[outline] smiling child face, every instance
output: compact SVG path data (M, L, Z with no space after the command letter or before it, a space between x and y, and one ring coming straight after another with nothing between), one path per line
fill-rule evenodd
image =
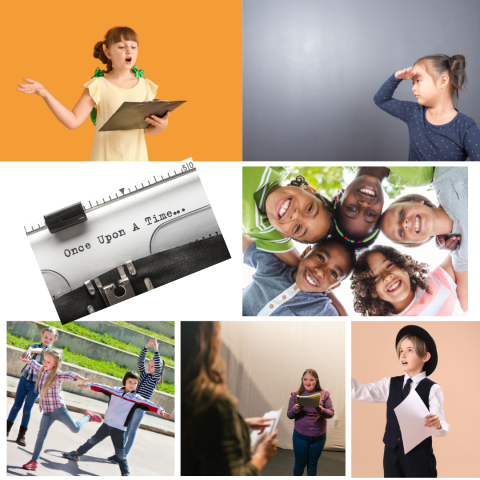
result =
M110 47L105 49L105 53L108 58L112 60L112 64L115 69L122 70L129 70L135 65L138 54L138 44L134 41L125 41L121 40L123 41L110 45Z
M399 268L389 260L381 252L374 252L368 255L367 262L372 272L378 297L383 300L390 303L394 306L406 303L405 308L413 299L414 292L411 289L410 278L407 272ZM402 312L403 308L395 309Z
M440 78L434 79L431 74L427 71L425 63L420 65L416 64L413 68L413 71L417 72L416 74L412 79L413 84L412 91L418 103L427 107L434 105L441 91L440 86Z
M425 362L430 358L429 352L424 359L419 358L410 339L405 339L401 344L399 352L399 360L402 370L410 375L410 377L417 375L423 371Z
M155 371L154 359L152 359L148 362L147 367L147 372L152 375L153 373L154 375Z
M338 213L338 220L342 227L344 227L354 239L360 240L371 235L374 231L383 209L384 201L383 191L380 180L376 177L371 175L362 175L354 179L347 187L337 207Z
M314 377L310 374L306 373L308 374L305 374L302 380L305 390L309 392L314 391L314 390L316 386L316 381Z
M43 367L45 371L49 371L54 368L56 364L56 360L53 356L46 353L44 356L43 363Z
M46 331L44 332L43 332L41 337L42 339L42 345L45 347L49 346L53 344L56 338L56 337L53 333Z
M295 280L299 289L306 292L325 292L330 291L339 286L339 284L348 274L352 268L350 256L343 246L339 242L331 240L327 240L319 245L307 254L302 254L300 263L298 267Z
M314 243L324 237L330 229L330 216L324 207L323 202L312 194L302 188L294 186L286 186L271 190L267 197L265 204L266 213L269 220L276 230L286 237L290 237L305 243Z
M384 213L382 218L381 227L382 232L391 240L395 242L406 243L419 243L427 240L434 235L435 219L433 209L425 205L422 199L421 201L410 201L391 205Z

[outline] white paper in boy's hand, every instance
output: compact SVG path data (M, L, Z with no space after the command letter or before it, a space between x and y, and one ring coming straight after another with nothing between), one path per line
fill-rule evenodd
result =
M258 430L253 430L251 433L251 452L253 456L257 447L263 441L265 437L269 435L275 431L277 427L283 410L283 405L279 410L275 411L271 411L264 414L263 418L275 419L265 428L265 430L260 434Z
M430 413L422 400L416 391L412 390L405 400L394 409L398 420L401 431L405 454L406 454L424 440L433 434L433 429L425 426L425 417Z

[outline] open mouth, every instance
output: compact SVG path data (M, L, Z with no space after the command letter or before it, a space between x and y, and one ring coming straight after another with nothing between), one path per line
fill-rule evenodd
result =
M408 365L408 362L406 361L402 361L402 365Z
M359 192L370 197L375 197L377 196L375 191L372 187L368 186L363 186L357 190Z
M402 281L400 280L396 280L390 284L387 288L387 292L391 293L396 291L401 287Z
M291 196L290 198L284 199L280 201L278 206L277 207L277 214L279 219L282 219L288 210L291 204L292 200Z
M420 233L422 224L421 217L418 215L416 215L415 220L415 231L417 234Z
M126 57L125 61L127 64L131 64L132 60L132 57Z
M312 277L305 268L305 272L304 276L307 283L315 287L317 287L318 286L314 279Z

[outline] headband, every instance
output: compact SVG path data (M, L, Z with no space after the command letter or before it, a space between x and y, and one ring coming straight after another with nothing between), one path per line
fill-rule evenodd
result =
M358 240L354 240L350 239L343 234L339 228L339 227L335 218L334 217L334 221L336 229L340 236L346 240L348 242L355 244L365 243L369 241L375 237L379 231L379 227L373 232L373 234L366 238L360 241ZM335 211L336 209L337 204L335 203L333 207Z

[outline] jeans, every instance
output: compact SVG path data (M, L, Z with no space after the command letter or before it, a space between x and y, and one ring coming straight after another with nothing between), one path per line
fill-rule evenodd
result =
M301 434L294 430L293 435L293 445L295 460L293 472L294 476L302 476L306 465L307 465L307 476L316 476L317 472L318 462L326 442L326 431L323 435L317 436L308 436Z
M125 434L125 454L127 457L133 445L136 433L140 425L146 410L136 409L130 421Z
M35 381L27 380L22 376L19 382L15 396L15 400L8 417L8 421L14 423L15 420L24 403L21 425L27 429L30 419L31 411L40 392L35 392Z
M76 450L76 451L80 456L83 455L96 445L109 436L111 437L115 450L115 454L118 460L122 475L129 474L129 470L124 447L125 443L125 431L112 427L104 423L102 423L96 434Z
M90 415L85 415L77 422L74 421L65 406L60 408L53 411L54 412L44 413L42 416L32 459L37 462L43 447L45 439L51 426L55 421L59 421L65 425L74 433L78 433L81 429L90 419Z

